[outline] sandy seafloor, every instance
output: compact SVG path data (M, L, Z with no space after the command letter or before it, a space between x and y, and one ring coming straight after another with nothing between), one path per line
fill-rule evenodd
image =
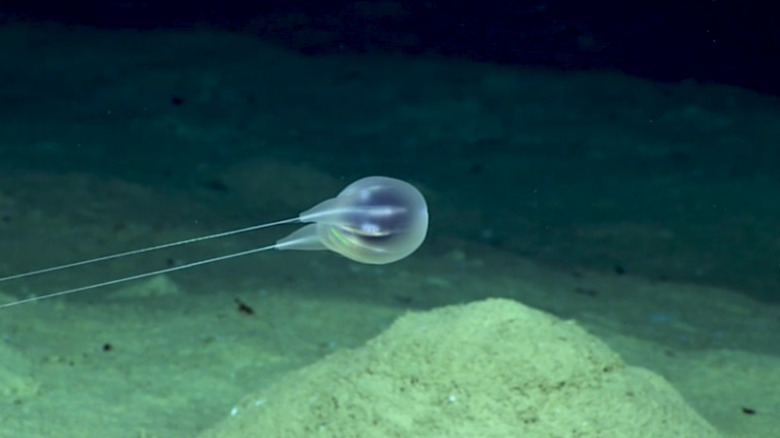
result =
M741 90L694 84L658 84L613 73L566 73L479 66L439 59L347 56L301 57L242 37L201 32L142 34L6 26L1 30L4 57L0 139L0 275L7 275L111 253L289 217L334 194L356 177L378 173L399 176L419 186L430 202L431 233L423 249L404 261L386 266L359 265L329 253L271 252L136 282L0 310L0 438L194 437L228 418L241 399L333 354L364 345L406 312L505 297L578 324L603 341L629 365L645 368L665 378L694 410L726 437L765 438L780 431L780 256L777 157L760 152L780 137L778 101ZM294 229L287 227L1 284L3 302L189 262L270 243ZM254 431L241 436L275 436L269 431ZM406 436L457 436L418 432ZM545 354L527 358L545 364ZM239 312L238 301L254 313Z

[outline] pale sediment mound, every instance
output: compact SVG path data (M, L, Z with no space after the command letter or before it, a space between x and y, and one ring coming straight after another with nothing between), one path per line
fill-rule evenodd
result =
M712 427L694 412L665 380L649 371L625 365L605 344L576 325L512 301L492 300L405 315L361 349L340 352L291 374L265 390L247 396L227 419L203 434L200 438L258 437L275 438L321 437L346 438L475 438L512 437L533 438L572 437L627 438L706 438L719 436Z

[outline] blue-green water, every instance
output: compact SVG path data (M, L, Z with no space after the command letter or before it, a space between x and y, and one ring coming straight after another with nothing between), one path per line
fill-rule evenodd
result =
M0 276L298 215L359 177L381 173L411 181L427 196L431 218L429 238L418 252L400 263L380 267L355 264L328 253L268 253L141 282L1 310L0 433L2 437L194 436L227 416L241 397L333 352L362 345L407 310L426 310L493 297L510 298L581 324L631 363L663 375L704 418L729 437L769 436L780 416L780 404L769 388L778 387L780 256L779 156L772 146L780 133L778 100L740 89L692 83L660 84L611 72L570 72L500 67L433 58L378 55L305 57L241 36L200 31L144 33L8 26L1 29L3 50L0 97ZM269 244L292 230L276 230L0 285L0 293L9 301Z

